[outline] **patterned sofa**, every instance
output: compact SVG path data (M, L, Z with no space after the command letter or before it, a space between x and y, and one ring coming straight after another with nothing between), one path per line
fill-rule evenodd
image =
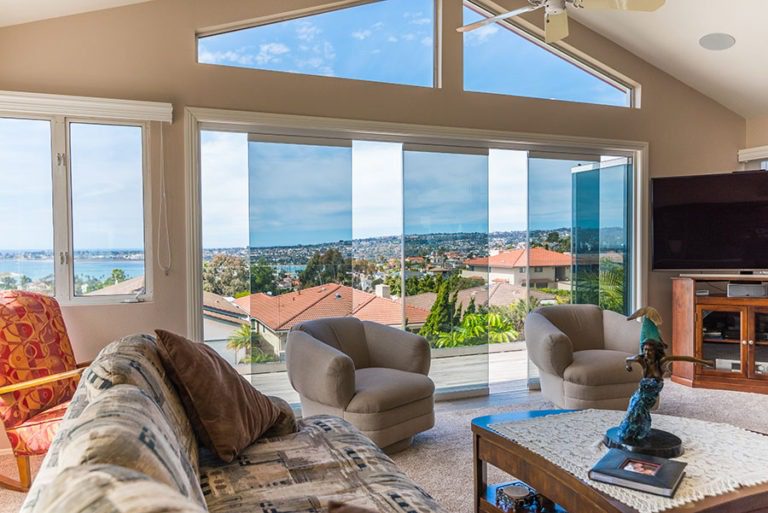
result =
M199 446L177 394L165 375L152 336L136 335L108 344L85 372L61 426L22 507L21 513L39 513L97 511L158 511L178 513L311 513L325 512L330 500L353 504L382 512L440 513L444 510L428 495L403 474L385 454L348 422L333 416L315 416L301 420L297 432L291 416L289 433L269 433L241 453L232 463L224 464Z

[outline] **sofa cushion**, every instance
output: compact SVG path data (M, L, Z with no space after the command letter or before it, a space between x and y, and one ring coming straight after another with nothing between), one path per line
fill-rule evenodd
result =
M205 513L203 506L181 495L177 491L138 472L114 465L82 465L64 470L47 486L38 500L37 509L40 513L91 513L98 512L121 513Z
M195 433L203 444L225 462L231 462L239 451L250 445L265 433L278 419L280 412L267 397L258 391L211 348L203 344L195 343L177 335L157 329L159 353L163 363L180 396Z
M128 385L116 385L103 393L86 407L80 416L63 424L56 439L56 451L51 454L47 462L61 471L67 468L87 464L107 464L120 466L140 472L175 489L184 496L203 504L203 498L196 473L184 449L180 444L162 411L146 393L136 387Z
M355 394L346 409L347 412L360 413L373 413L384 412L432 396L434 392L434 384L431 379L424 375L387 368L366 368L355 371Z
M105 391L116 385L126 384L135 386L144 391L161 409L165 415L179 442L184 448L194 468L198 466L198 443L180 399L160 359L155 338L149 335L132 335L110 343L104 348L84 373L83 382L90 402Z
M639 368L635 368L631 373L625 369L626 358L633 355L619 351L605 350L586 350L573 352L573 362L564 371L564 381L580 385L597 386L639 382L642 375Z
M224 465L215 458L201 457L201 482L210 513L253 512L269 511L299 513L316 513L325 511L331 501L353 504L381 513L440 513L444 511L432 498L409 479L380 449L348 422L336 417L322 415L300 420L300 431L295 434L280 438L259 441L241 452L235 461Z

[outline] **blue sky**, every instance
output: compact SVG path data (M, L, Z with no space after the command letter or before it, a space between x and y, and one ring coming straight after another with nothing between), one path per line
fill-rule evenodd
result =
M108 249L141 249L144 244L142 158L142 133L139 127L74 123L71 125L71 152L73 245L75 250ZM6 250L51 250L53 245L53 204L51 154L51 125L49 121L0 118L0 174L3 186L0 190L0 218L4 220L0 225L0 248Z
M366 5L200 39L198 51L199 62L279 71L399 83L420 86L433 86L433 39L434 27L433 0L387 0Z

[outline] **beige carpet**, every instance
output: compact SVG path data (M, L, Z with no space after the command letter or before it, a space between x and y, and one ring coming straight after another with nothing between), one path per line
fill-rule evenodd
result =
M412 448L392 457L407 474L441 502L450 513L465 513L472 510L471 505L472 482L470 421L476 417L498 412L547 409L554 407L542 398L541 394L518 391L492 395L484 398L437 404L437 427L418 436ZM768 398L764 395L687 388L667 381L662 397L662 402L659 413L684 416L727 423L768 434ZM23 500L23 494L0 490L0 513L16 513ZM11 457L2 457L0 461L0 471L5 475L15 475L15 463ZM493 483L510 478L490 468L489 477ZM41 460L37 459L35 463L35 469Z

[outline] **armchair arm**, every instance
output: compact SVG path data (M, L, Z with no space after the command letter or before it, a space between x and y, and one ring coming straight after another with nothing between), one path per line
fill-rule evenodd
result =
M60 380L77 377L86 369L83 368L76 369L29 380L30 381L21 382L0 387L0 396L10 393L40 386L55 382Z
M570 338L547 319L539 313L533 312L527 316L525 324L525 339L529 357L541 371L553 375L562 377L566 368L573 362L573 346Z
M369 321L363 321L364 330L369 352L371 366L388 368L428 375L431 363L431 353L429 344L424 337L399 329Z
M315 402L343 409L349 404L355 392L355 369L352 359L342 352L316 339L305 332L294 330L289 333L286 348L286 360L289 379L292 387L303 396Z

